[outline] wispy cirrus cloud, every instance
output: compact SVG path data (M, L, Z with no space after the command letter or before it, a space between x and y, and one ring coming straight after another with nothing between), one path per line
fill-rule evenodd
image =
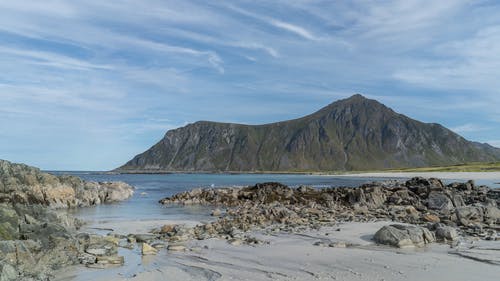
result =
M482 141L499 139L498 92L500 37L500 5L494 2L395 0L381 2L301 0L209 2L187 0L173 3L158 0L88 1L4 1L0 2L0 124L0 156L50 169L111 169L148 147L168 129L201 119L250 123L263 123L298 117L311 112L337 99L359 92L379 100L399 111L419 120L442 123L470 139ZM88 151L95 152L96 157L88 157ZM37 135L37 143L28 141Z
M313 35L312 32L308 31L306 28L296 25L278 20L274 19L269 19L269 23L274 26L285 30L296 34L306 39L313 40L319 40L319 38Z

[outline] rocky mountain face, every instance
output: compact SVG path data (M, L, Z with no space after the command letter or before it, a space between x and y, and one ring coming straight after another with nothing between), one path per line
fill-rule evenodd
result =
M96 257L91 250L95 248L117 249L115 245L104 237L82 233L78 234L77 229L81 226L81 222L65 212L55 211L54 208L68 208L88 206L104 203L124 200L130 197L134 190L130 185L121 182L105 183L87 182L72 176L56 176L42 172L36 168L21 164L15 164L0 159L0 281L29 280L50 280L53 271L62 267L75 264L95 262L99 259L109 258L109 251L102 254L107 257Z
M337 101L310 115L294 120L262 125L247 125L201 121L173 130L168 131L162 140L143 153L138 155L116 171L123 172L216 171L339 171L448 165L476 161L500 161L500 149L488 145L471 142L438 124L422 123L395 112L377 101L368 99L360 95L355 95L347 99Z

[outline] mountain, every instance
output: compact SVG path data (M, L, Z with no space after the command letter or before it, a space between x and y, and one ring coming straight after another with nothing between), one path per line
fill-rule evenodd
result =
M477 161L500 161L500 149L488 145L469 141L438 124L420 122L398 113L378 102L359 95L355 95L347 99L337 101L310 115L298 119L262 125L248 125L202 121L191 124L184 127L168 131L162 140L143 153L136 156L115 171L123 172L205 171L209 172L238 171L256 172L261 171L340 171L449 165Z

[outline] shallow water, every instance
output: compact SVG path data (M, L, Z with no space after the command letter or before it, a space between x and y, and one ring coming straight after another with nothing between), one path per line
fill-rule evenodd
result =
M136 191L132 198L123 202L79 209L74 211L76 216L93 223L108 221L151 220L190 220L197 221L209 219L209 209L198 206L183 207L179 206L164 206L158 203L159 199L199 187L247 186L263 182L280 182L290 186L307 185L317 187L330 187L349 186L354 187L367 182L388 180L392 179L405 180L402 178L340 177L336 176L284 174L106 174L91 172L50 172L54 174L69 174L78 176L85 180L96 181L123 181L135 187ZM495 183L500 181L499 179L492 181L476 181L477 184L484 184L499 187ZM446 180L447 183L456 180Z
M119 174L115 175L79 172L57 172L57 174L63 173L78 176L85 180L98 181L123 181L135 187L136 191L131 199L119 203L102 205L75 210L75 215L85 220L96 223L100 221L157 220L201 220L208 219L209 209L198 206L183 207L179 206L164 206L158 203L159 199L199 187L246 186L261 182L277 181L291 186L310 185L317 187L337 186L356 186L371 181L366 178L341 178L330 176L293 175L247 174L160 174Z

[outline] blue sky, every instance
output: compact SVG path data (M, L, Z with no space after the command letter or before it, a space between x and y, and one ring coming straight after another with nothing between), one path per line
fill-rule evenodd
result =
M0 1L0 145L0 158L50 169L77 170L103 170L115 168L160 140L166 131L199 120L208 120L256 124L295 118L312 112L336 100L357 93L379 100L397 111L422 121L440 123L469 139L500 146L500 3L496 1L429 1L415 0L393 1L157 1L150 0L131 1Z

